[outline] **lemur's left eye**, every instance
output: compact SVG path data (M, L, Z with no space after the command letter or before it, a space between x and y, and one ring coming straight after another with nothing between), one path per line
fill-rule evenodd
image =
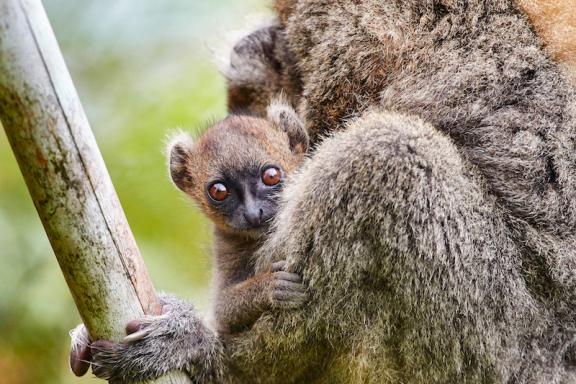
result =
M269 186L273 186L279 183L281 179L281 170L275 167L269 167L262 172L262 177L261 175L262 180L265 184Z
M229 194L228 190L224 184L222 183L214 183L209 189L208 191L209 195L213 200L217 201L221 201L225 200L228 196Z

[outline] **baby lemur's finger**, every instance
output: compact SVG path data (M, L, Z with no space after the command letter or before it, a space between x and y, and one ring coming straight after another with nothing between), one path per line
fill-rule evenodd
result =
M279 261L272 263L271 268L271 272L275 272L282 271L285 269L286 265L287 264L285 260L280 260L282 261Z
M278 280L283 280L297 283L301 283L302 279L300 275L293 273L283 271L279 271L273 273L274 278Z

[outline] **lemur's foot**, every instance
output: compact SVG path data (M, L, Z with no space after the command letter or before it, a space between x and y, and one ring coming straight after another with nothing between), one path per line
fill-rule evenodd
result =
M130 322L126 328L128 334L120 344L105 340L90 341L85 327L81 325L71 332L72 340L72 349L70 355L71 370L78 376L85 374L91 364L94 376L114 382L132 383L154 379L176 369L186 371L190 376L203 382L218 375L214 368L219 365L214 361L220 358L220 344L215 334L206 327L193 306L172 296L163 295L159 298L163 306L163 314L158 316L149 316Z

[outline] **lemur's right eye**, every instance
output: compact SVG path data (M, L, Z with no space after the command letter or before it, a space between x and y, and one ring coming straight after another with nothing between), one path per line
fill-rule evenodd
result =
M208 190L209 196L215 201L222 201L224 200L228 197L229 193L226 187L223 183L213 183Z

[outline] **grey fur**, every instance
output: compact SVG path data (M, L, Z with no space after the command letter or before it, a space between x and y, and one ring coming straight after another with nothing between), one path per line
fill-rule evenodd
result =
M159 298L162 304L169 307L169 311L160 316L146 318L140 320L146 327L137 338L130 338L121 344L114 344L109 342L92 344L91 348L93 373L99 377L114 382L131 382L144 381L152 377L157 377L173 369L178 369L186 371L199 382L209 382L218 381L217 377L221 374L219 365L213 363L221 361L221 344L213 331L204 325L193 305L184 302L170 295L162 294Z
M283 18L286 41L301 76L302 90L297 96L316 150L283 194L284 206L276 220L274 231L259 252L259 265L264 266L275 260L288 260L289 270L301 273L312 294L311 303L293 312L270 313L243 334L221 338L222 361L206 354L205 361L222 369L224 383L576 383L576 147L576 91L548 56L524 17L510 0L432 1L336 1L287 0L290 10ZM204 344L189 345L190 349L204 348Z
M230 55L230 64L225 74L228 80L228 109L233 112L247 111L264 117L270 101L283 91L288 96L290 104L294 105L300 92L301 86L300 79L296 70L292 54L287 47L284 35L284 30L277 24L260 29L247 36L235 45Z

